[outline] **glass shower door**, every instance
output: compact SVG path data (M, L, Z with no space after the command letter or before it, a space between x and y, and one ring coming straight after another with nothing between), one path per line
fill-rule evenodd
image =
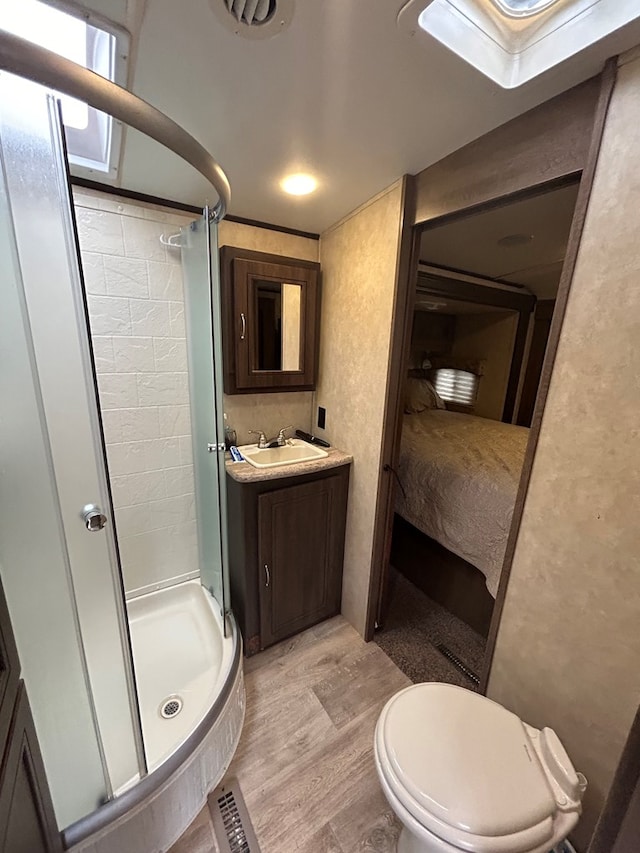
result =
M202 584L207 588L220 606L226 633L227 627L224 617L229 605L229 589L227 552L224 425L222 387L222 348L217 241L217 225L209 220L209 210L205 209L203 216L182 230L182 255L189 369L190 396L199 558Z
M3 392L0 419L0 569L59 826L63 827L78 819L145 771L122 588L89 343L60 121L56 101L41 87L2 73L0 77L0 226L2 230L3 288L0 294L1 337L0 388Z

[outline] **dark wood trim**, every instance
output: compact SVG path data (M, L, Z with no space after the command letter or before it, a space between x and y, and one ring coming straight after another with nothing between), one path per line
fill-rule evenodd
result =
M438 270L452 277L458 276L465 277L477 277L476 274L471 274L467 271L452 267L444 266L437 264L433 264L425 259L420 259L420 265L428 266L435 271ZM488 282L507 287L526 291L526 286L498 278L486 277L482 277Z
M405 174L402 187L402 210L399 224L398 243L399 248L396 265L394 305L391 326L391 339L381 447L381 464L379 470L371 570L365 626L365 641L372 639L381 609L388 571L393 520L393 469L396 465L402 420L403 384L401 378L404 366L408 361L416 287L417 263L419 244L415 242L412 225L415 214L415 178Z
M522 312L518 313L518 323L513 348L510 370L502 415L502 421L508 423L513 421L525 350L529 327L531 312Z
M540 378L550 330L556 299L538 300L533 319L531 338L518 406L517 417L514 422L521 426L530 427L532 421L536 398L540 382Z
M549 336L522 472L515 504L512 523L506 549L494 613L488 639L480 691L486 693L512 564L541 427L542 417L547 397L578 253L594 179L607 114L617 75L617 62L615 58L608 61L601 76L599 97L591 131L589 148L579 188Z
M203 208L169 199L109 185L96 181L72 175L71 180L72 185L145 203L149 203L202 216ZM315 240L319 240L320 234L305 231L246 218L227 214L224 220L236 223Z
M637 853L640 836L640 706L637 711L624 747L612 784L588 849L588 853Z
M495 281L478 276L473 276L478 283L474 283L447 277L440 278L422 270L418 270L417 277L417 286L421 292L428 292L437 296L444 296L463 301L521 312L528 316L534 309L536 304L536 298L532 293L507 290L500 287L492 287Z
M595 77L550 100L497 128L425 169L416 176L417 198L415 224L427 223L451 214L469 213L484 204L544 185L556 180L564 180L581 172L588 158L589 144L600 87L599 78Z
M226 215L224 219L231 222L269 230L309 239L319 241L320 237L318 233L305 231L289 227L272 224L257 220L231 215Z
M198 215L202 215L203 211L203 207L198 207L184 203L156 196L109 185L93 180L72 175L70 175L70 179L72 186L89 189L95 191L128 199L134 201L158 205L184 212L188 212Z

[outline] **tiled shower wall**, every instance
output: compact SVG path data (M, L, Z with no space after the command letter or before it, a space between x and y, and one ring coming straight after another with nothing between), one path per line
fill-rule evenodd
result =
M179 249L167 248L160 243L160 235L170 236L195 217L134 204L112 197L83 190L74 192L75 205L110 474L126 591L130 594L198 575L198 565L182 272Z

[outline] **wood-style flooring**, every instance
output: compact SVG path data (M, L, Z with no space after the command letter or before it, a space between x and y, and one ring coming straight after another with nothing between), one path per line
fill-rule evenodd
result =
M247 712L241 740L228 774L238 778L262 853L392 853L400 827L380 790L373 758L373 733L380 710L391 695L411 683L375 643L366 644L342 617L336 617L273 647L245 661ZM205 808L169 853L218 853L208 812Z

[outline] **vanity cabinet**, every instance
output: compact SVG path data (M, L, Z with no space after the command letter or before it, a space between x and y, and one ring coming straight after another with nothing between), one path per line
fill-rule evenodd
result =
M228 394L235 394L292 390L311 390L315 387L318 357L318 335L320 288L318 263L225 246L220 251L223 335L224 391Z
M20 665L5 600L0 585L0 853L62 853L62 844L56 823L51 799L24 683L20 678Z
M250 655L340 612L349 469L349 463L310 474L251 482L237 482L227 473L227 502L230 534L229 555L232 608L238 619L245 643L245 654Z

